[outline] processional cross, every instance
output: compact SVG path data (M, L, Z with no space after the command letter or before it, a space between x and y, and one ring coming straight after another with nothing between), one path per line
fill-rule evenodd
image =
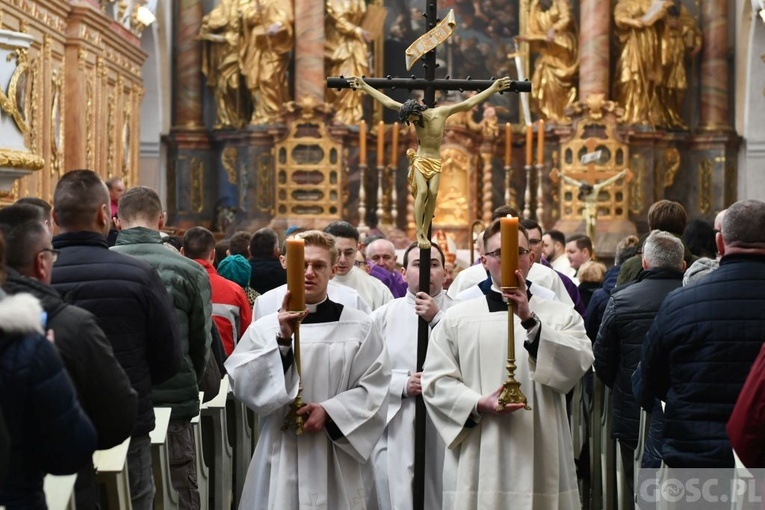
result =
M426 19L426 33L416 40L406 51L407 70L424 54L422 66L425 71L425 79L413 75L409 78L363 78L363 82L374 90L397 89L424 90L423 102L429 110L436 107L435 91L464 90L482 92L496 86L496 91L531 92L531 84L527 81L522 82L503 79L501 87L495 84L495 80L449 79L436 79L436 47L453 33L455 23L452 11L443 21L437 18L437 0L426 0L426 11L422 14ZM421 394L416 399L415 432L415 466L413 482L413 507L417 510L424 509L425 420L426 414ZM435 195L428 204L414 212L419 216L425 214L419 223L418 234L418 241L420 252L420 260L431 261L431 249L430 244L432 215L435 208ZM417 372L422 371L428 346L429 324L420 316L418 325ZM357 80L344 76L327 78L327 87L339 89L348 88L363 88ZM430 289L430 271L420 271L419 280L419 289ZM440 146L440 138L437 144L432 139L430 145L436 148ZM429 134L433 135L434 130L428 130L421 125ZM425 147L424 140L419 140L421 147ZM446 116L436 122L445 122ZM438 155L430 156L439 159ZM375 97L379 102L382 98Z

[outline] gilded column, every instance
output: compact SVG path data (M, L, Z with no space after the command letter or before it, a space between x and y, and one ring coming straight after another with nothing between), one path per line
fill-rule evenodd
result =
M197 38L204 14L202 0L179 0L177 5L174 44L175 50L173 116L173 127L177 129L193 129L202 127L202 88L203 84L201 71L202 51L201 43Z
M579 74L579 101L585 101L590 95L600 93L604 94L606 98L610 97L609 92L609 34L612 15L610 9L610 3L602 0L581 0L580 7L580 19L579 48L580 63Z
M729 74L727 58L728 40L727 0L706 0L701 3L701 22L703 33L703 44L701 62L701 98L700 129L709 131L729 130L728 109L728 80Z
M295 0L295 76L300 78L295 81L295 101L304 96L311 96L320 102L324 102L326 77L324 69L324 24L325 20L324 7L324 2L313 0Z

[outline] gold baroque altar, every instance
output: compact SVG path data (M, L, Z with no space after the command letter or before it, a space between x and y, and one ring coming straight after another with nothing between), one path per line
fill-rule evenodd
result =
M27 148L44 162L42 169L16 181L11 191L0 194L0 205L11 203L22 196L37 196L50 201L58 179L66 171L84 168L92 169L105 179L120 176L128 186L138 184L140 107L144 92L140 70L147 55L140 49L139 37L106 15L96 1L40 0L32 2L21 0L6 0L0 7L0 28L30 35L33 41L27 55L28 65L24 86L26 99Z

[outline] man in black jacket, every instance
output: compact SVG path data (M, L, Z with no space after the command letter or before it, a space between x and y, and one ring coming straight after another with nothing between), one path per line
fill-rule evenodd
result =
M61 252L53 269L52 284L68 301L93 313L112 346L115 356L129 377L133 387L138 393L138 421L133 431L128 456L128 467L133 509L151 509L155 490L152 478L150 432L154 426L154 414L150 394L152 386L165 381L177 373L181 363L180 339L174 308L156 270L141 260L109 250L105 238L111 224L109 196L106 186L97 174L89 170L77 170L66 173L57 184L54 196L54 219L63 233L53 238L53 247Z
M651 324L663 300L669 292L681 287L685 263L683 259L684 249L682 242L670 233L654 230L643 245L642 268L637 281L622 287L617 287L609 301L594 346L595 361L594 366L597 375L612 391L612 435L620 446L623 465L630 492L633 486L633 461L639 430L640 408L632 392L631 376L640 360L640 353L644 337Z
M733 468L734 460L726 426L746 377L765 340L765 321L762 316L765 305L765 202L754 200L742 200L728 208L716 240L721 257L719 268L694 284L672 292L664 301L646 337L641 354L642 389L632 385L639 403L644 396L658 398L666 402L661 451L663 462L671 468Z
M47 329L53 332L56 346L77 392L80 403L96 429L99 449L109 449L130 437L136 424L137 412L137 394L131 387L129 378L115 358L108 340L91 313L63 301L60 296L49 284L56 253L51 246L51 234L46 225L40 221L41 210L34 205L18 204L0 210L0 228L7 241L7 277L2 289L11 294L28 293L39 299L47 316ZM76 502L78 508L95 508L98 503L98 492L92 462L78 474L76 486Z

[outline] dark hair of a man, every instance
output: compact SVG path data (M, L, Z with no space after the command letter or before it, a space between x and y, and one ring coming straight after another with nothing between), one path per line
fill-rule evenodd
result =
M180 252L183 245L181 238L175 235L169 235L163 238L163 243L172 246Z
M420 114L428 108L428 107L413 99L407 99L402 105L399 110L398 115L398 122L406 122L408 126L410 124L409 117L414 114Z
M155 221L162 215L162 207L160 198L155 190L146 186L136 186L127 190L120 199L118 205L118 216L122 221L131 222L140 219Z
M593 252L593 248L592 241L587 235L583 234L575 234L570 236L566 240L567 244L571 242L575 242L578 250L588 249L591 256Z
M17 200L13 205L18 205L25 204L32 205L40 208L44 211L46 219L50 216L52 210L52 206L46 201L38 197L24 197Z
M756 249L760 250L765 249L765 202L751 199L736 202L727 210L722 223L722 235L725 245L738 248Z
M547 235L549 235L553 243L559 243L565 247L566 241L565 235L561 231L557 230L550 230L544 233Z
M278 247L278 234L272 229L267 227L257 230L250 240L249 248L250 256L253 258L266 259L273 259L275 252Z
M227 251L229 247L230 240L224 239L216 243L215 248L215 258L214 265L216 268L220 261L227 257Z
M408 264L409 260L408 256L411 251L419 246L417 242L412 242L406 249L403 256L403 266L405 269L408 268ZM445 256L441 248L436 243L432 243L430 248L435 248L439 252L441 260L442 266L445 266Z
M53 206L55 211L57 223L64 229L68 230L83 229L88 229L92 227L96 212L102 207L109 207L110 200L108 192L101 178L94 172L90 170L74 170L64 174L57 184L54 194Z
M233 234L229 240L229 251L231 255L240 255L246 258L250 256L249 247L252 236L248 231L239 231Z
M647 216L649 230L660 230L672 233L678 236L682 236L684 230L687 222L687 214L685 209L680 203L668 200L659 200L650 206Z
M206 259L215 247L215 236L206 228L197 226L190 229L183 235L183 248L185 256L192 259Z
M324 232L331 234L335 237L353 239L358 243L359 239L359 232L353 225L346 221L336 221L331 223L324 228Z
M544 231L541 227L538 222L532 219L523 219L518 223L528 231L534 230L538 230L540 233L540 237Z
M49 235L49 231L45 225L38 219L31 219L15 225L11 225L6 223L0 223L0 229L7 243L6 248L6 266L17 270L22 271L30 267L35 257L44 246L42 246L45 236Z
M501 223L500 219L505 216L502 216L492 221L483 234L484 250L485 252L488 241L497 234L500 233L501 227ZM518 227L519 232L523 234L528 242L528 234L527 230L523 226L519 224Z
M26 203L15 202L13 205L0 209L0 224L8 225L11 229L29 221L45 222L47 218L40 207Z
M715 258L717 254L717 248L715 240L715 229L708 223L699 219L694 219L687 224L682 237L685 244L692 254L700 257Z
M514 217L519 217L518 211L515 209L507 205L503 205L494 209L492 216L492 221L501 218L507 217L508 215Z

